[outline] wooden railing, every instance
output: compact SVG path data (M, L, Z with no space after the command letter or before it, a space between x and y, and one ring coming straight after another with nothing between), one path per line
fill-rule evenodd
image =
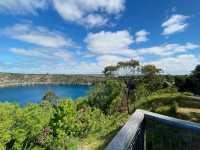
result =
M137 110L130 118L123 128L122 128L108 145L105 150L129 150L127 149L136 150L160 150L158 149L167 150L200 150L200 124L187 121L154 113L142 110Z

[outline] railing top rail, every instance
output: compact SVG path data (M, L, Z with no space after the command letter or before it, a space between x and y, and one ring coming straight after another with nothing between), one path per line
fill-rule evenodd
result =
M156 121L160 123L176 127L178 128L191 129L191 130L200 132L200 124L175 118L150 112L143 110L138 109L135 112L124 126L117 134L105 149L106 150L123 150L127 149L130 144L136 135L138 130L141 126L142 122L143 124L144 119L147 120L151 120Z
M142 112L138 111L136 111L130 118L128 121L124 126L117 134L106 148L105 150L123 150L127 149L128 145L130 145L131 142L137 133L138 129L141 125L144 119L144 114Z
M156 121L163 124L169 125L174 127L188 129L200 132L200 124L198 123L188 121L184 120L171 117L150 112L143 110L136 110L143 113L144 114L144 118L147 120L151 120Z

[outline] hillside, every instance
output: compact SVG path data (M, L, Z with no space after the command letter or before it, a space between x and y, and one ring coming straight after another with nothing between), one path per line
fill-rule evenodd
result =
M37 84L92 84L96 82L100 82L106 79L103 76L99 75L68 75L50 74L24 74L6 73L0 73L0 87L11 86L18 85Z
M167 93L165 94L153 95L148 97L143 101L138 102L138 106L139 108L165 115L171 116L176 118L183 119L196 122L200 122L200 97L188 96L183 93Z

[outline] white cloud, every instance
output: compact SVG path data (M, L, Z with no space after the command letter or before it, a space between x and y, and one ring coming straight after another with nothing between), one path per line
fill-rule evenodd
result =
M85 39L84 41L86 42L88 50L90 51L90 53L95 54L108 55L106 54L113 55L119 55L131 57L137 56L135 51L130 49L130 45L134 42L132 37L127 30L121 30L123 31L112 32L108 32L102 31L98 33L89 33Z
M53 3L55 8L60 15L62 17L67 21L69 21L84 25L91 27L104 25L107 23L109 16L113 15L117 15L124 10L125 5L124 7L125 0L53 0Z
M148 62L147 64L153 64L157 66L158 68L162 68L164 72L164 73L171 74L188 74L194 69L196 65L200 64L200 58L199 56L195 56L190 54L185 54L187 55L180 55L175 57L171 57L163 58L157 61Z
M87 16L84 22L86 22L84 23L92 27L96 26L100 26L105 25L108 21L108 19L103 17L104 16L99 15L91 14Z
M33 57L37 58L41 59L40 58L48 60L54 60L65 61L69 61L73 60L73 57L71 53L65 50L51 49L40 48L34 49L29 49L15 48L11 48L10 51L18 55L29 57Z
M164 29L162 33L164 35L170 35L175 33L184 31L188 26L188 23L185 21L190 18L189 16L185 16L180 14L176 14L174 15L173 15L166 21L162 24L162 26Z
M147 37L150 33L145 30L141 30L137 32L136 31L135 37L136 35L136 43L144 42L148 41L148 37Z
M60 67L62 66L64 66L62 67L66 69L60 69L58 70L64 70L68 72L69 73L80 74L78 73L85 74L97 74L102 73L103 70L105 66L111 65L115 65L120 61L125 61L129 60L128 58L124 57L109 55L104 55L97 57L97 58L96 62L88 62L84 61L75 63L77 64L70 65L61 65ZM60 66L57 66L58 69L58 67Z
M118 17L125 7L125 0L1 0L0 3L0 12L7 13L15 15L38 14L38 11L41 10L54 7L55 9L61 17L67 21L68 21L80 24L89 27L94 27L101 26L107 24L110 18L114 19Z
M192 43L189 42L185 44L179 44L175 43L171 44L165 44L160 46L156 46L148 48L145 48L137 49L138 54L141 55L148 55L146 54L154 55L163 56L167 56L179 53L183 53L189 50L195 49L200 47L200 45L199 45Z
M120 61L126 61L131 60L129 58L125 57L118 56L108 55L104 55L97 57L97 63L100 67L101 65L102 71L104 67L107 66L111 65L115 65Z
M38 61L33 62L19 61L19 59L17 64L6 64L8 71L11 71L22 72L25 70L30 73L36 73L34 72L41 73L57 73L80 74L89 74L102 73L104 67L108 65L113 65L120 61L126 61L130 59L127 57L116 56L110 55L103 55L97 56L96 61L86 61L88 60L81 61L75 60L72 64L71 60L71 56L66 50L66 58L61 58L65 55L63 54L64 50L59 51L51 50L51 53L47 52L47 50L35 49L30 50L16 49L13 48L11 51L18 54L19 55L23 55L31 57L41 58L43 59L37 59ZM162 68L164 71L164 73L171 74L188 74L198 64L200 64L200 56L196 56L189 54L184 54L186 55L181 55L173 57L169 57L161 58L160 60L147 62L143 62L143 64L155 64L158 68ZM9 70L9 65L13 69ZM56 53L60 51L60 55Z
M47 1L49 0L1 0L0 3L0 11L3 12L13 14L13 15L18 14L24 15L28 13L35 14L37 14L37 10L41 9L45 9L48 5Z
M38 57L46 57L46 55L44 55L44 53L40 51L36 50L29 50L23 49L19 48L21 49L17 48L11 48L10 51L16 54L25 56Z
M4 31L5 34L10 37L14 39L15 39L38 45L41 46L54 48L58 48L63 47L72 46L73 44L72 40L63 36L61 33L53 31L49 31L47 28L41 27L33 27L32 25L26 24L17 24L11 27L7 27Z

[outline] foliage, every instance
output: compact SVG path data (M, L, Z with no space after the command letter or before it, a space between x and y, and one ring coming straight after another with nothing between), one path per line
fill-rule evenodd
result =
M135 92L136 98L136 100L140 100L140 99L148 96L152 93L147 89L147 85L143 83L141 84L139 84L136 88Z
M137 106L137 108L144 109L150 111L152 111L158 113L175 117L180 117L178 118L184 119L191 120L195 118L196 119L195 121L200 121L200 116L197 112L197 115L194 111L191 115L192 116L187 116L184 114L180 114L178 110L183 109L194 110L199 108L200 106L200 101L191 97L188 97L188 96L181 93L176 92L172 93L168 92L170 93L156 93L151 95L140 101L138 101ZM196 118L194 117L198 117Z
M76 117L77 117L76 110L76 105L71 101L73 100L66 100L68 101L63 101L59 102L58 106L55 108L53 116L51 121L50 124L51 125L54 132L55 136L60 138L61 137L66 135L69 136L78 136L80 132L80 126L78 125Z
M186 91L191 92L197 95L200 95L200 65L197 65L196 67L189 76L179 76L175 77L175 83L179 90L180 91Z
M153 65L149 65L141 66L139 61L135 60L130 60L128 61L122 62L118 62L117 65L113 66L109 66L105 67L104 72L105 76L109 75L110 76L114 75L119 78L118 79L122 81L125 86L124 87L122 91L122 96L123 104L126 104L126 109L128 113L132 113L131 112L130 104L131 105L133 106L133 110L135 110L135 104L134 106L135 101L140 97L142 97L138 95L140 92L139 90L143 90L141 92L145 92L149 91L153 92L159 89L170 86L171 85L167 83L169 82L164 82L162 77L159 75L161 71L161 69L155 68L157 67ZM143 83L143 87L139 85Z
M56 95L53 91L49 91L43 96L42 100L44 101L48 101L52 106L56 106L58 103L58 101L59 97L57 96Z
M142 72L144 76L150 80L151 80L157 75L161 72L161 69L156 68L156 66L152 65L146 65L142 67Z
M95 107L101 109L104 113L109 114L110 114L120 108L119 107L121 100L123 88L123 84L116 80L108 80L103 83L96 85L94 89L91 92L88 99L91 107Z
M142 67L142 72L144 76L143 82L146 84L146 87L149 91L154 92L163 88L169 87L170 85L169 81L168 83L165 77L160 75L160 74L162 70L153 65L146 65Z
M54 93L50 91L46 93L41 104L30 104L23 107L14 104L6 103L0 103L0 149L78 149L82 149L83 145L87 145L86 149L90 149L89 145L93 144L95 139L99 143L93 147L96 149L103 149L104 147L111 139L126 121L128 115L124 113L125 107L130 105L131 108L140 108L167 115L188 119L196 119L196 121L200 121L200 116L199 119L197 114L193 115L196 110L200 108L200 102L191 97L191 93L187 92L179 93L173 85L174 80L179 91L191 91L198 95L200 87L200 66L197 66L190 76L179 76L173 77L160 75L160 69L157 69L154 65L140 66L138 61L131 60L126 62L120 62L115 66L109 66L104 70L106 75L110 76L115 75L123 75L96 84L90 92L88 96L78 98L75 102L69 99L65 100L60 100ZM188 113L192 110L191 114L184 114L186 109ZM184 113L179 113L182 109Z
M78 97L75 102L77 106L77 110L86 109L90 107L88 97L87 96L85 97Z
M186 83L187 76L175 76L175 85L178 89L180 91L185 91L186 90L185 87L185 81Z
M7 143L11 141L12 137L12 127L14 126L15 122L15 115L18 108L19 107L13 104L12 105L10 104L4 103L6 104L1 104L0 107L0 149L4 149L5 148Z
M150 80L146 80L144 81L147 86L146 86L149 91L154 92L160 89L167 88L165 87L171 86L167 84L162 76L157 76L155 77L154 78Z
M103 113L100 109L88 106L88 102L86 97L82 97L75 102L71 100L65 100L59 101L56 106L52 106L48 101L44 101L40 104L32 104L21 107L13 104L7 103L0 103L0 149L58 149L56 148L65 149L77 149L81 145L81 141L93 136L98 140L102 141L102 138L111 137L110 132L117 131L124 123L128 115L123 116L120 114L113 114L108 116ZM113 84L117 86L117 83ZM103 143L100 144L104 145Z
M3 147L9 149L13 148L16 149L22 149L27 147L31 147L36 144L39 136L43 129L48 126L50 120L51 114L51 110L48 109L42 106L36 104L32 104L28 105L25 107L21 108L18 106L11 104L1 104L0 107L0 132L2 136L0 139L1 147Z
M105 76L110 76L114 75L115 70L116 72L117 67L115 66L109 66L105 67L103 72Z

